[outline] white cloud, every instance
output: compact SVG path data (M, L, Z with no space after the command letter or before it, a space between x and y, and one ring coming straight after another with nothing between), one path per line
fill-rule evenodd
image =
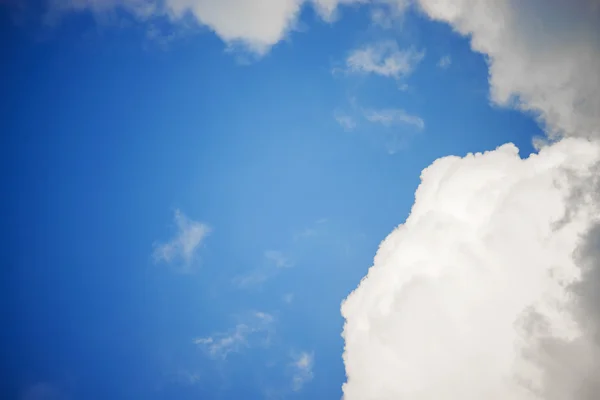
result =
M328 21L332 21L336 19L336 12L340 5L363 4L368 4L373 0L312 0L313 3L318 13L324 20Z
M292 356L293 360L291 364L292 370L292 390L297 391L301 390L307 382L311 381L313 377L314 354L303 351L299 353Z
M450 56L448 55L441 57L437 64L438 67L444 69L445 69L449 68L452 63L452 60Z
M492 100L501 105L516 105L522 109L539 113L542 121L546 124L550 134L561 134L573 136L600 137L600 131L600 63L600 3L596 0L532 0L528 1L490 0L475 1L459 0L418 0L421 7L431 18L447 22L461 34L470 36L473 49L486 55L489 65L491 94Z
M426 52L422 51L418 51L412 48L401 50L393 39L379 42L365 45L352 51L347 57L346 62L347 72L354 73L375 74L390 78L401 79L411 74L423 58Z
M410 5L413 0L375 0L371 2L373 6L371 7L370 14L371 22L377 27L385 29L390 29L396 26L401 27L400 23L402 22L403 13Z
M346 131L351 131L355 129L357 125L355 118L338 110L337 109L334 113L334 117L337 123Z
M49 0L49 8L48 19L54 20L69 11L80 11L89 10L97 14L104 14L112 12L118 8L123 9L142 21L146 21L166 17L174 24L185 24L190 17L198 24L208 28L221 38L229 46L240 46L258 55L264 55L273 46L285 38L290 31L294 29L303 6L310 3L325 20L333 20L337 7L341 4L360 3L364 0L200 0Z
M466 400L472 399L553 400L582 399L575 394L587 371L577 370L578 377L560 387L565 397L554 397L546 391L545 374L547 365L560 365L570 360L537 345L546 335L567 342L581 337L583 333L571 312L569 284L578 281L581 274L572 255L596 211L584 206L558 229L555 224L565 216L569 208L571 174L584 174L600 157L600 147L580 139L565 139L524 160L520 159L514 145L505 145L489 153L439 159L424 171L409 218L382 242L367 276L343 304L345 350L344 358L348 380L343 389L346 400L379 400L396 398ZM578 365L571 354L570 365ZM531 386L532 391L525 388L522 381Z
M410 217L382 243L368 275L343 304L346 372L348 380L344 387L345 400L378 400L394 398L553 400L594 400L600 390L600 308L598 302L600 223L597 174L600 163L600 144L579 139L564 139L556 144L546 144L538 154L521 161L513 145L506 145L492 152L463 158L449 157L438 160L424 171ZM562 1L558 0L521 2L486 0L418 0L423 9L430 17L450 23L457 31L470 37L472 48L485 54L489 63L492 100L501 105L514 105L538 113L552 138L558 135L598 138L600 131L600 74L600 4L591 0Z
M181 261L186 269L190 268L197 257L197 251L211 231L211 228L207 225L190 219L179 210L175 210L174 220L178 230L176 236L167 242L163 243L154 243L154 249L153 256L156 262L175 263L173 262Z
M241 351L242 349L257 345L268 345L269 343L273 328L274 317L268 313L260 312L254 312L245 318L245 321L236 325L235 328L227 332L219 332L207 337L203 337L195 338L192 342L208 353L210 357L217 359L226 359L229 354Z
M222 40L231 45L239 42L255 53L264 54L274 45L284 38L289 30L293 28L301 8L302 0L257 0L253 1L235 0L166 0L169 13L176 18L181 18L187 13L193 15L199 23L208 27L216 33Z
M401 109L383 109L379 110L365 110L364 115L367 120L374 123L379 123L387 127L395 125L409 125L419 130L424 129L425 124L422 118L415 115L412 115Z

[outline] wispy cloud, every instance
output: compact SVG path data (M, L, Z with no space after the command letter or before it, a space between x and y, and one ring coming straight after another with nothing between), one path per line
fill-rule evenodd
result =
M343 129L347 131L351 131L355 129L357 125L355 118L348 114L346 114L339 110L334 111L334 118L337 122Z
M391 40L368 44L354 50L347 57L346 62L347 72L352 73L374 74L395 79L400 79L411 74L426 54L424 51L418 51L413 48L404 49L400 49L395 41Z
M292 293L288 293L284 295L282 299L287 304L291 304L293 302L294 298L294 294Z
M327 231L329 219L325 218L320 218L308 226L300 230L296 231L293 235L293 239L295 242L306 239L321 235Z
M448 55L441 57L437 64L438 67L443 69L447 69L452 64L452 60L450 56Z
M275 250L269 250L264 253L265 258L277 268L288 268L293 266L293 263L283 252Z
M292 380L292 390L297 391L301 390L305 384L313 379L314 354L304 351L299 353L292 356L293 360L291 366L293 371Z
M422 118L416 115L412 115L401 109L385 109L375 110L372 109L368 110L364 110L364 115L367 120L374 123L379 123L387 127L395 125L409 125L419 130L424 129L425 124Z
M184 385L194 385L200 382L202 378L201 372L191 370L181 369L171 375L171 380L176 383Z
M154 248L153 257L156 262L163 262L171 264L180 261L187 270L195 260L197 255L197 251L211 231L211 228L206 224L196 221L190 219L179 210L175 210L174 221L177 227L177 234L169 241L162 243L155 243Z
M240 288L248 288L260 285L280 273L280 270L293 267L294 263L284 252L277 250L268 250L264 252L264 261L263 265L245 274L234 277L233 280L234 285Z
M412 0L379 0L374 3L370 13L372 23L380 28L389 29L402 21L402 16L404 12L408 7Z
M231 330L227 332L218 332L212 335L205 337L194 338L193 343L206 351L211 358L218 359L226 359L229 354L237 352L254 345L268 345L273 328L272 325L275 319L272 315L264 312L252 312L243 322L239 323Z
M248 273L242 275L238 275L234 277L232 281L233 285L241 289L245 289L258 286L262 284L268 280L274 273L267 269L263 268L259 268Z

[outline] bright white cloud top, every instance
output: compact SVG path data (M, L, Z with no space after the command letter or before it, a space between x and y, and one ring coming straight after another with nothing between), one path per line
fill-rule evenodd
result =
M548 335L567 342L583 334L572 317L565 309L570 306L567 286L579 278L580 272L572 256L590 221L590 210L581 210L579 215L558 228L557 223L566 215L569 205L569 177L564 168L583 175L600 155L599 149L583 140L569 140L547 148L525 160L520 159L514 145L506 145L489 153L439 159L424 171L410 217L382 243L368 275L342 305L342 312L347 321L344 331L346 350L344 357L348 378L344 391L346 400L409 398L418 399L538 399L518 382L530 382L535 390L544 390L543 360L544 352L535 347L538 332L527 330L538 322L546 326L540 335Z

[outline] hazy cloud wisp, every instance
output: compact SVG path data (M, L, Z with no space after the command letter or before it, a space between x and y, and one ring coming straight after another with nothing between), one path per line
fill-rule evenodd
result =
M406 49L400 49L397 43L393 39L365 45L356 49L352 50L346 59L346 67L348 73L374 74L389 78L400 79L410 75L423 58L426 52L422 51L418 51L412 48Z
M304 351L297 354L293 355L293 360L291 364L293 372L292 375L292 390L297 391L301 390L305 384L313 379L314 354Z
M402 125L408 125L420 130L424 129L425 125L423 119L416 115L412 115L401 109L384 109L378 110L370 109L364 111L364 115L367 120L374 123L379 123L385 126Z
M171 264L179 260L186 269L190 268L196 259L197 251L211 231L209 226L200 222L191 220L179 210L175 210L174 219L177 229L177 235L167 242L154 244L154 248L153 257L156 262L163 262Z
M210 357L217 359L226 359L230 353L238 352L245 348L257 345L268 345L273 328L274 318L272 315L264 312L252 312L244 321L237 324L234 329L227 332L218 332L206 337L199 337L194 339L193 343L206 351Z

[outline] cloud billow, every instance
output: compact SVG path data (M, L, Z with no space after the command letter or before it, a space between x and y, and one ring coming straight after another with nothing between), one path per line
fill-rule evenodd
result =
M600 148L581 140L569 139L522 160L512 144L487 153L439 159L424 171L411 214L381 245L367 276L343 304L342 313L346 319L343 337L346 342L345 361L348 380L344 387L345 399L435 398L440 399L538 399L534 393L544 391L544 365L539 365L527 353L540 357L544 353L533 349L534 334L524 328L531 323L532 311L544 318L546 329L551 331L557 340L569 341L584 334L572 315L562 310L569 308L569 286L576 282L581 272L571 254L577 249L579 238L587 229L594 210L581 210L578 216L556 230L555 223L563 217L568 206L569 182L564 167L583 173L600 155ZM526 389L520 382L528 382L535 390Z
M290 31L294 30L303 7L310 4L322 19L330 22L335 18L338 5L348 3L361 3L365 0L196 0L47 0L47 20L56 21L71 12L89 11L97 15L102 15L119 10L123 10L142 22L148 22L158 19L165 19L177 26L186 26L190 20L197 25L208 28L224 41L229 48L241 48L258 56L268 53L271 48L285 38Z
M417 0L417 4L428 17L451 25L456 32L470 37L472 49L487 56L491 100L498 105L514 107L533 114L546 130L547 138L539 153L522 160L515 146L509 144L483 154L441 158L423 171L410 217L384 240L367 275L342 304L347 382L343 385L344 400L432 399L447 400L593 400L600 394L600 238L600 203L597 173L600 162L600 74L600 4L595 0L514 2L506 0Z

